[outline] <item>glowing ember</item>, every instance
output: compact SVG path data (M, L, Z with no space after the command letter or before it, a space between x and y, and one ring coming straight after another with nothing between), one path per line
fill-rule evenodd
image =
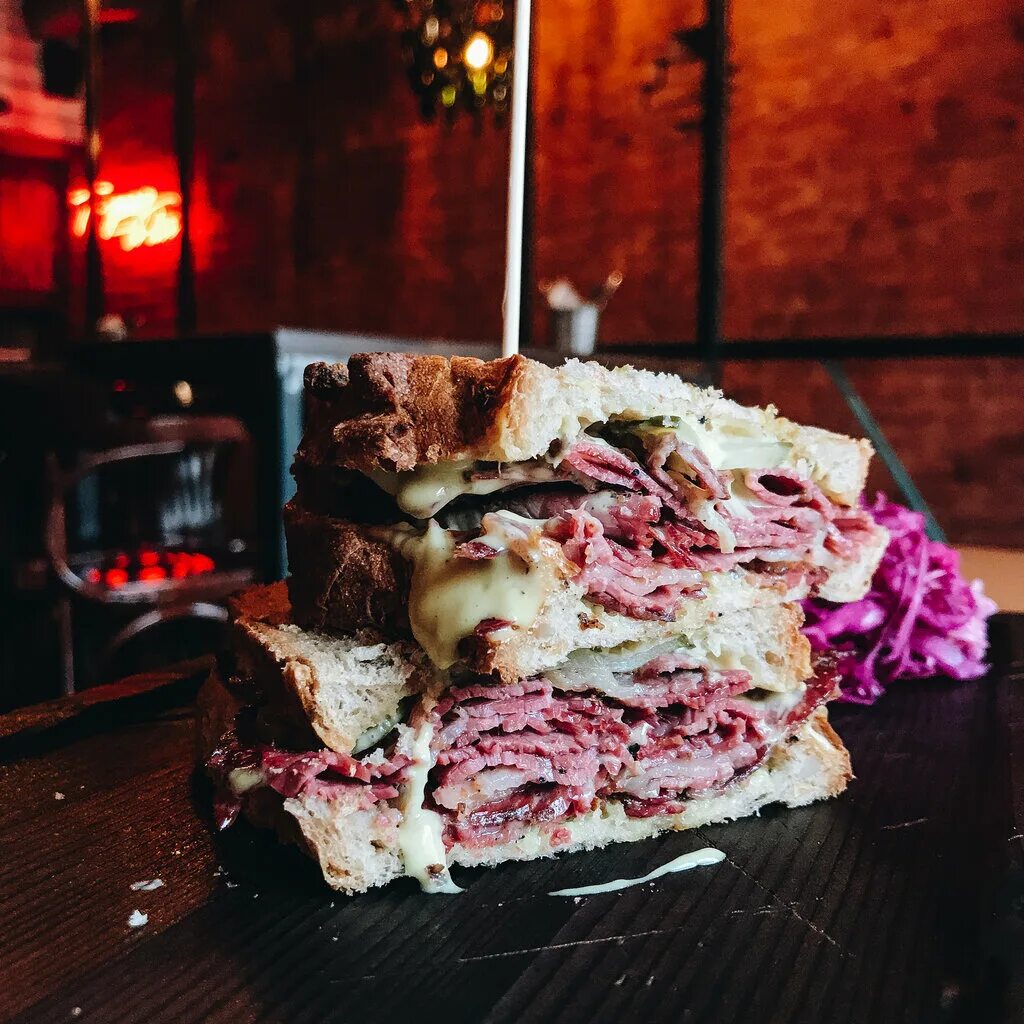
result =
M107 570L104 574L104 582L107 587L115 589L120 587L127 583L129 579L127 571L119 568L113 568Z
M174 551L160 551L146 547L131 555L119 551L104 565L90 567L84 574L84 579L93 585L101 584L110 589L117 589L131 583L158 584L170 579L179 580L214 572L217 567L213 558L200 552Z

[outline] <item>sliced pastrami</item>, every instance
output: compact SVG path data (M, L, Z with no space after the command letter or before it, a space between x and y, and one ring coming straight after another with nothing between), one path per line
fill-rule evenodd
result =
M241 740L236 730L226 735L206 762L215 783L215 812L218 828L226 828L235 821L240 810L242 793L250 789L267 786L285 797L312 796L329 799L345 796L356 799L366 808L379 801L398 797L397 785L405 779L405 770L412 762L407 756L393 753L388 757L379 752L360 759L330 750L295 752Z
M679 491L679 483L668 473L667 462L674 455L683 466L683 475L692 480L693 486L707 493L710 497L723 500L729 497L728 487L730 474L722 474L712 467L705 453L693 445L683 442L672 432L664 432L649 451L647 464L651 475L665 487L675 493ZM686 495L680 495L684 502Z
M698 594L703 584L702 574L694 569L674 566L656 558L650 550L628 546L607 536L601 522L587 512L575 510L548 522L546 533L562 543L564 554L581 569L578 578L585 587L589 598L610 610L641 619L673 620L683 596Z
M444 844L478 848L517 840L530 826L549 825L552 843L565 843L568 832L558 824L596 809L602 801L620 803L631 818L680 813L692 797L721 790L758 766L775 745L796 730L824 702L837 694L835 659L818 659L814 677L793 700L753 699L751 675L741 670L712 670L683 650L658 655L633 672L617 673L609 690L559 689L545 677L494 686L479 678L447 690L433 706L425 702L414 707L409 724L433 723L432 768L425 797L426 805L442 816ZM221 828L237 817L243 793L262 786L287 797L307 796L354 801L363 809L397 797L411 760L390 747L359 758L327 750L297 752L241 740L236 730L226 735L207 763L217 787L216 814Z
M560 469L571 470L576 477L588 482L595 481L657 497L678 515L686 517L686 506L678 497L673 488L655 480L633 456L603 441L595 440L586 440L575 443L561 460Z

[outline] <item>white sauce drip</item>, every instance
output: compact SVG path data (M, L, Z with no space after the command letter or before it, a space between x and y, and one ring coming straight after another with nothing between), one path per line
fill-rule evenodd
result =
M668 874L687 870L698 867L714 865L724 860L725 855L722 851L712 848L707 848L682 855L672 860L642 877L630 879L619 879L594 885L558 890L548 893L549 896L573 897L612 892L647 883Z
M406 874L417 879L425 893L458 893L464 891L453 882L446 864L446 856L442 838L441 819L437 813L423 807L427 777L434 763L429 749L434 730L430 722L424 722L415 733L410 754L414 761L409 770L409 779L402 792L399 805L403 818L398 828L399 843Z

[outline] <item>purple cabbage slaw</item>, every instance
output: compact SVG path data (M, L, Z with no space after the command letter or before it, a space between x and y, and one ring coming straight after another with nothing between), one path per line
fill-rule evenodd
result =
M877 522L890 531L890 542L874 576L869 593L860 601L838 605L812 598L803 603L806 619L804 631L815 650L839 651L843 700L872 705L885 691L886 686L896 680L944 676L959 680L975 679L986 673L987 619L997 607L984 593L980 579L969 583L960 575L958 554L951 548L926 537L923 516L887 499L881 492L868 508Z

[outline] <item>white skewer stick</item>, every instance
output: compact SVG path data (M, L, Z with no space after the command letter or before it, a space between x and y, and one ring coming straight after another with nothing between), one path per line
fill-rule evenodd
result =
M529 65L531 0L516 0L513 47L512 104L506 248L506 271L503 304L503 329L502 356L509 356L518 352L520 325L524 195L526 148L527 99L529 84Z

